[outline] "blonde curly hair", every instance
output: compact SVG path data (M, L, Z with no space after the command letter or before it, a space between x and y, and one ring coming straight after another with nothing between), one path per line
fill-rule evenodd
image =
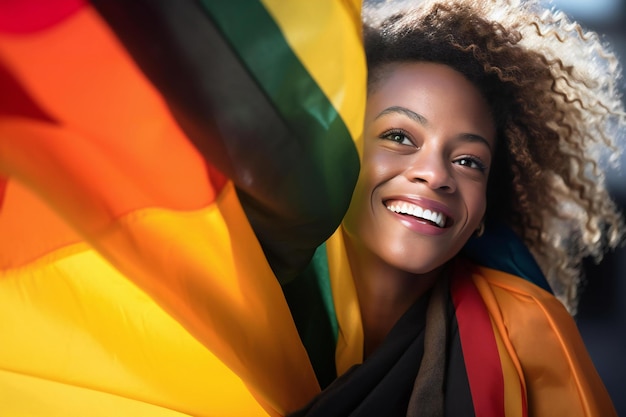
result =
M520 235L539 263L555 293L573 315L576 310L583 258L591 257L599 262L606 250L619 244L623 235L623 219L606 189L601 161L611 155L616 161L619 148L617 142L626 120L618 87L621 71L615 56L597 34L584 29L561 12L545 9L538 1L454 0L427 1L400 10L393 5L364 7L364 38L369 71L368 87L371 91L386 74L386 63L407 61L427 61L445 64L462 73L477 86L490 104L497 127L498 143L488 187L486 219L505 222Z

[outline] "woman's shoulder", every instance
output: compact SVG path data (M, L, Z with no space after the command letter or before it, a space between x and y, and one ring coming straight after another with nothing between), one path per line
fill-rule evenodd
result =
M529 307L533 305L538 308L541 306L551 312L565 312L569 317L570 315L564 305L549 291L527 278L521 277L514 274L497 269L479 265L468 261L466 264L475 286L489 288L494 295L501 297L507 297L507 302L521 303L520 307Z
M456 265L455 279L475 289L485 307L491 322L502 341L504 349L517 368L527 392L529 415L543 416L556 415L588 416L593 415L615 416L609 397L589 355L572 316L561 302L552 294L526 279L506 272L463 261Z
M491 316L500 318L506 327L525 334L536 334L539 325L544 330L553 333L567 333L568 337L580 338L574 319L563 303L556 298L553 294L529 280L507 272L465 261L459 267L466 272L462 273L470 280L480 296Z

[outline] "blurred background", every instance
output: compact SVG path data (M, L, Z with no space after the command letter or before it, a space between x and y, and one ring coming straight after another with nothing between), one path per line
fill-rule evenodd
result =
M576 320L586 345L599 373L611 395L619 416L626 416L626 247L622 246L613 253L609 253L598 266L589 260L585 266L587 279L583 289L578 313ZM624 66L626 66L626 0L552 0L551 5L567 13L584 27L598 32L606 41L610 43ZM609 190L622 210L626 215L626 132L622 133L621 143L624 150L618 167L609 169L607 180ZM622 94L626 93L626 82L623 78L620 83L622 87Z

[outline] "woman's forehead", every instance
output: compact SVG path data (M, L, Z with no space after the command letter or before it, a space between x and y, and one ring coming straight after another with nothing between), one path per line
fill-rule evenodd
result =
M404 108L407 116L413 113L426 120L441 123L448 123L452 120L461 125L465 124L473 129L477 129L491 136L495 135L494 121L488 104L478 89L460 73L446 65L427 62L414 62L393 64L384 69L385 75L380 78L368 97L366 119L371 120L379 118L381 114L389 113L390 108Z

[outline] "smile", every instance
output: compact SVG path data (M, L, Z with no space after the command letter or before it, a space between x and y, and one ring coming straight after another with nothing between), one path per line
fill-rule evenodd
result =
M406 202L399 202L389 202L385 204L387 209L395 213L413 216L421 220L425 220L434 224L440 228L442 228L446 225L447 218L443 213L428 209L426 209L414 204Z

